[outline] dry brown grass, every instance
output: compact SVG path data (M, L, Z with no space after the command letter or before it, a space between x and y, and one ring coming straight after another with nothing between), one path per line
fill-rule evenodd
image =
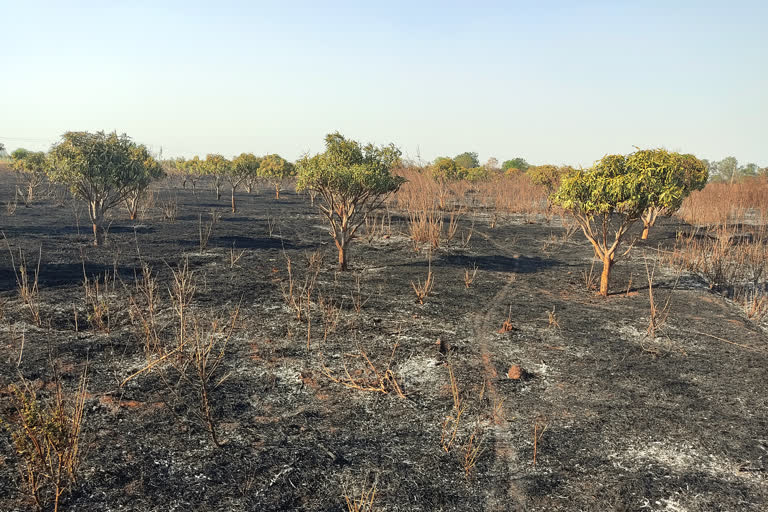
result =
M764 219L768 219L768 180L764 178L750 178L737 183L709 183L702 191L694 191L684 202L677 215L689 224L696 225L731 225L735 224L760 222Z
M392 393L401 398L406 397L391 366L399 343L395 342L388 362L384 370L378 369L363 349L359 348L357 353L345 355L346 360L343 364L344 370L344 375L338 376L323 364L322 373L333 382L354 390L387 394ZM356 366L350 371L348 362Z

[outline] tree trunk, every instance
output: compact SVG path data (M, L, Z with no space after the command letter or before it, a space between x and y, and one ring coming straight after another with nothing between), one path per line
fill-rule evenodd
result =
M643 225L644 223L643 231L641 237L642 240L646 240L648 236L649 229L651 225L650 224L644 217L643 219Z
M102 205L95 201L91 201L89 204L89 216L93 226L94 242L95 247L103 245L104 238L103 223L103 213Z
M216 195L216 199L217 201L221 199L220 186L219 182L215 184Z
M235 192L235 188L233 185L231 192L231 203L232 213L236 213L236 209Z
M603 296L607 296L608 292L609 279L612 266L614 262L613 259L613 254L607 255L603 258L603 268L601 278L599 294Z
M340 240L336 240L336 245L339 253L338 257L339 263L339 267L341 271L346 271L348 268L348 261L347 242L343 233Z
M280 188L279 184L275 184L276 199L279 200L280 196Z

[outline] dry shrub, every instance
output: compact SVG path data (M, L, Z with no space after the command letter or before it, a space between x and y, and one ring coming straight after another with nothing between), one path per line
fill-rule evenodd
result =
M341 384L347 388L370 392L376 392L386 394L392 393L401 398L406 398L392 369L392 365L398 344L396 341L385 369L381 371L371 360L363 349L359 348L357 354L346 354L347 360L356 364L357 368L350 372L347 362L343 362L344 375L337 376L323 364L322 369L323 374L335 383Z
M733 227L722 225L705 231L693 230L687 233L678 233L676 246L668 258L673 265L701 276L708 282L711 288L732 295L736 288L747 286L756 288L763 282L768 270L768 229L764 224L747 231L740 231Z
M61 496L70 491L76 482L80 463L80 441L83 421L85 416L86 372L81 375L77 391L71 394L64 393L58 373L54 379L55 391L52 397L46 399L41 396L24 380L19 386L11 386L12 396L11 401L15 410L11 415L0 418L0 424L9 430L17 457L21 463L24 486L40 511L52 505L57 512Z

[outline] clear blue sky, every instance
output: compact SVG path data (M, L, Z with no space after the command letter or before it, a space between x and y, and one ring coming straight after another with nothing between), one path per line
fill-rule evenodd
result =
M336 130L361 141L397 144L408 156L426 159L468 151L503 160L520 155L534 163L588 165L606 153L629 153L633 148L662 146L714 160L733 154L742 162L768 163L768 1L694 2L549 1L530 2L365 2L193 2L47 2L0 0L0 140L8 147L46 148L68 130L117 130L170 156L217 152L230 156L242 152L277 152L290 159L322 149L323 135Z

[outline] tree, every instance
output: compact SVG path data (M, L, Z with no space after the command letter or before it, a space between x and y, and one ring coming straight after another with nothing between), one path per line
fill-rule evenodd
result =
M430 173L438 186L437 192L440 209L445 209L447 196L449 191L447 184L461 179L461 175L460 170L456 163L453 159L446 157L437 157L430 169Z
M192 159L184 161L183 165L185 176L192 184L193 193L196 197L196 185L199 180L206 172L204 161L199 158L196 154Z
M46 175L45 171L46 157L44 152L33 152L20 147L11 153L12 162L12 166L23 180L26 189L24 194L22 194L26 207L28 207L34 199L36 190L44 183Z
M754 163L749 163L739 168L739 175L742 177L753 177L757 176L759 170L759 166Z
M230 172L231 162L221 155L219 154L208 154L202 164L202 168L204 173L213 177L217 200L221 200L221 190L220 192L221 183Z
M610 274L623 239L631 225L638 220L651 203L643 180L643 176L633 168L626 165L626 158L622 155L608 155L596 163L591 169L574 171L562 178L559 189L552 199L575 217L587 239L592 244L595 254L603 263L599 294L607 296Z
M643 212L642 219L644 227L641 238L647 239L650 227L654 226L656 220L659 215L670 215L679 209L684 199L694 190L700 190L706 185L708 178L708 171L705 163L692 155L687 154L683 155L661 149L651 149L647 150L639 150L626 157L626 166L642 176L649 203L648 208Z
M453 159L457 166L464 169L468 169L480 167L480 164L477 152L466 152L458 155Z
M135 220L138 212L139 205L147 189L152 181L159 179L166 175L160 163L154 162L158 165L145 165L143 173L138 173L133 185L129 187L129 190L125 198L125 204L128 211L130 220Z
M520 171L526 171L530 165L526 161L526 160L520 157L518 157L513 159L502 162L502 171L506 172L514 169Z
M401 152L393 145L379 147L371 144L363 146L356 141L348 140L337 132L327 135L325 139L326 151L311 157L305 156L297 163L298 173L297 191L308 189L316 191L321 200L318 206L331 225L331 233L338 251L339 265L342 271L348 268L348 247L360 225L364 223L370 213L381 206L388 196L397 190L407 180L390 172L399 160Z
M227 178L231 186L231 204L232 212L236 213L235 193L238 186L245 181L250 179L258 174L260 163L260 159L251 153L244 153L233 159Z
M0 154L4 154L5 152L5 148L4 144L0 142Z
M498 159L494 157L490 157L484 165L488 172L493 173L497 173L500 169Z
M276 154L271 154L263 157L259 171L259 176L268 181L274 186L276 199L279 199L280 190L284 182L288 179L296 175L296 171L295 166Z
M546 187L547 194L547 209L551 209L551 201L550 197L557 189L560 183L562 177L574 170L569 166L557 166L548 164L537 166L529 166L525 172L529 177L532 183Z
M731 185L738 177L738 161L734 156L729 156L714 164L716 176L720 180L729 182Z
M149 176L157 175L160 167L144 145L135 144L126 134L118 136L116 132L106 134L102 131L97 133L79 132L68 132L63 135L61 141L52 147L48 161L48 175L54 181L67 184L74 196L88 202L89 217L93 225L94 245L103 245L103 224L105 212L123 201L141 183Z

